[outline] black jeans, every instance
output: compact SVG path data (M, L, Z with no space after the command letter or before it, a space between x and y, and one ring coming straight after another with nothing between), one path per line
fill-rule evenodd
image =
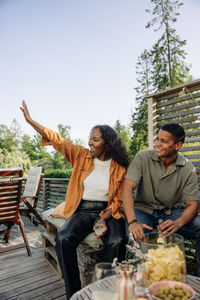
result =
M77 291L81 289L81 285L78 266L76 248L92 230L95 220L99 218L99 213L107 207L107 203L99 201L93 201L81 200L81 202L75 213L70 217L67 220L58 233L56 239L56 251L58 259L62 272L65 283L67 299L68 299ZM124 219L114 219L112 216L106 223L108 230L102 238L104 245L103 249L98 251L97 256L101 261L110 262L117 256L119 262L125 258L126 240Z

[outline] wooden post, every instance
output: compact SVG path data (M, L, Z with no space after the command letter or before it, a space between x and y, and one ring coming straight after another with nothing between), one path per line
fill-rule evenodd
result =
M154 144L157 132L156 131L156 127L157 123L156 118L156 99L152 97L147 99L148 101L148 135L149 149L152 149L154 146Z
M43 210L44 212L47 208L48 210L48 197L47 193L48 191L48 187L47 189L48 182L46 178L43 178Z

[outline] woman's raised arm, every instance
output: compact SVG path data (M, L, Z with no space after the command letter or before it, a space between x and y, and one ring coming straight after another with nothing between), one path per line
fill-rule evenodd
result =
M29 112L26 104L24 100L22 102L22 107L20 107L20 108L24 115L24 117L27 123L28 123L42 136L47 140L48 140L47 136L44 131L44 127L35 121L33 120L32 119Z

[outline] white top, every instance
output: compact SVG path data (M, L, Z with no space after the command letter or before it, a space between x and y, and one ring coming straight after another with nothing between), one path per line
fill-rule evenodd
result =
M83 186L84 190L83 194L82 199L86 200L97 201L108 201L108 197L109 179L109 171L110 167L111 159L104 161L94 158L94 168L92 172L89 175L83 182Z

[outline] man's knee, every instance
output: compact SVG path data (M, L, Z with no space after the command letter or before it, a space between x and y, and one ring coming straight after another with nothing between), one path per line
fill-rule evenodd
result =
M200 215L198 215L193 219L193 223L192 221L194 227L198 228L200 231Z
M195 234L197 238L200 238L200 215L196 216L192 221L191 224L192 230Z

